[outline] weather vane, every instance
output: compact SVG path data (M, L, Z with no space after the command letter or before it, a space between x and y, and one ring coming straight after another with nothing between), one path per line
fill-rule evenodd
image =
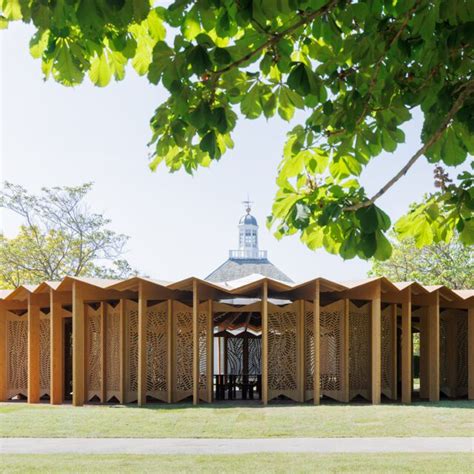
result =
M242 203L246 206L246 210L247 214L249 214L251 210L251 205L254 202L250 201L248 194L247 196L247 200L242 201Z

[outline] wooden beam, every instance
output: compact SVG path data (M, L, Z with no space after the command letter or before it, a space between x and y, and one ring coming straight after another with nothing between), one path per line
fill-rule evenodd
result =
M64 372L63 357L64 359L63 313L62 304L58 302L57 293L52 289L50 289L50 354L51 359L50 404L61 404L64 399Z
M197 405L199 402L199 335L198 328L199 306L198 284L195 279L193 282L193 318L192 322L193 336L193 364L192 368L193 384L193 405Z
M40 316L40 308L36 301L35 296L30 294L28 298L28 403L38 403L40 398Z
M298 402L304 402L305 396L305 370L304 347L304 330L305 308L305 304L304 300L300 300L296 303L298 304L297 317L296 331L297 373L296 372L297 378Z
M146 386L147 364L146 350L147 328L147 300L144 298L142 290L142 284L140 281L139 288L138 311L138 388L137 399L139 407L146 404Z
M82 283L75 281L73 284L72 298L73 306L73 318L72 316L73 327L73 406L82 406L85 401L85 345L86 341L85 324L85 315L84 302L82 294Z
M381 305L380 282L375 289L371 301L371 396L372 404L380 404L381 398Z
M101 335L101 393L100 398L102 403L106 403L106 343L106 338L107 324L106 320L107 316L107 304L103 300L100 304L100 313Z
M268 281L264 279L262 290L261 310L262 328L262 403L267 406L268 402Z
M471 305L468 310L468 400L474 400L474 305Z
M347 297L344 300L343 322L342 337L341 366L342 377L342 381L343 401L347 403L350 399L350 389L349 366L349 315L349 307L350 301Z
M439 401L440 397L440 326L439 303L439 293L437 290L433 296L433 302L428 306L429 329L429 369L430 373L429 382L429 397L430 401Z
M398 339L397 310L397 304L391 304L391 329L392 339L391 343L392 359L392 366L391 370L392 372L391 389L392 399L397 401L398 395L398 375L397 371L398 365L397 356L397 352L398 347L397 343Z
M9 349L7 346L7 332L6 311L5 306L0 302L0 402L7 401L8 397L8 383L7 379L8 375L7 364L7 352Z
M168 319L167 320L167 328L168 334L167 343L167 387L168 391L167 396L167 403L173 403L174 399L174 389L175 385L174 380L174 331L173 306L173 300L169 299L168 301L167 310Z
M119 365L120 369L120 384L119 388L120 392L120 402L125 405L126 401L126 389L127 385L126 374L126 367L127 355L126 348L127 334L126 327L127 329L126 312L126 300L122 298L119 303L119 310L120 314L119 329L120 334L119 345L119 357L120 361Z
M315 287L313 305L313 326L314 348L314 352L313 397L315 406L320 404L320 283L318 279L315 283Z
M213 399L213 386L214 352L214 338L213 334L214 330L213 319L213 302L210 298L208 301L208 312L207 343L207 352L206 350L207 358L207 397L208 403L212 403Z
M411 292L410 288L403 291L402 312L402 324L401 347L401 373L402 403L411 403L412 391L412 339L411 316Z

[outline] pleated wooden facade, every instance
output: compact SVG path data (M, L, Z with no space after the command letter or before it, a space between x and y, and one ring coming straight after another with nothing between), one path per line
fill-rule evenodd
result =
M90 402L143 404L156 401L174 403L189 399L196 403L214 401L214 315L231 313L258 314L261 319L260 335L251 337L258 350L252 350L252 370L261 371L262 403L283 397L296 401L319 403L324 396L343 403L359 398L379 404L382 398L410 403L413 392L413 333L420 333L420 397L435 401L441 396L474 399L474 291L455 292L444 287L429 288L416 284L394 284L383 278L369 280L348 286L319 279L295 286L256 276L253 281L213 284L194 278L171 284L136 278L119 282L68 278L57 284L45 283L35 288L23 287L3 295L0 304L0 400L24 398L33 403L48 399L53 403L61 403L68 397L72 383L72 404L79 405ZM238 367L243 347L243 339L229 339L229 364ZM232 302L233 298L253 298L251 303Z

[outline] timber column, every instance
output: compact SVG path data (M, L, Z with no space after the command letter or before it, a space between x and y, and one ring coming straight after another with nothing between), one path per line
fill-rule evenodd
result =
M120 403L125 404L127 400L126 399L126 362L127 358L126 349L126 339L127 335L126 330L126 299L120 299L119 305L120 311L120 321L119 325L120 337L120 347L119 352L120 350L119 358L120 384L119 388L120 392Z
M440 326L439 303L439 293L437 290L432 297L432 300L428 308L429 341L429 401L439 401L440 397Z
M402 306L402 326L401 349L401 373L402 403L411 403L412 391L412 338L411 315L411 289L407 287L404 291Z
M468 309L468 400L474 400L474 301Z
M170 403L174 402L175 381L174 369L175 365L174 348L175 345L174 342L175 331L173 313L173 300L169 299L167 302L167 313L168 317L167 322L167 329L168 333L167 344L167 381L168 379L167 388L168 392L167 397L167 402Z
M139 282L138 316L138 392L137 397L139 407L146 403L146 380L147 364L146 349L147 327L147 301L144 296L143 282Z
M210 298L208 301L208 315L207 338L207 351L206 349L207 363L206 367L207 373L207 399L208 403L212 403L213 399L213 380L214 358L214 338L213 336L214 332L213 315L213 302Z
M267 406L268 402L268 281L264 280L263 284L262 293L262 309L261 313L262 327L262 403Z
M73 310L73 319L72 317L73 326L73 406L83 406L85 399L85 325L85 316L84 301L82 291L81 283L74 281L72 290Z
M6 311L4 305L0 303L0 401L7 401L7 349L7 334Z
M341 370L342 376L341 385L343 402L349 403L350 399L350 389L349 366L349 345L350 303L350 299L346 298L343 301L343 316L341 328L342 348L340 356L341 358Z
M63 330L62 307L57 293L52 289L50 289L50 329L51 335L50 339L51 367L51 391L50 404L62 404L64 396L63 361L64 354L63 347Z
M380 280L376 284L371 302L371 394L372 404L380 404L381 398L381 293Z
M193 302L192 325L193 347L193 364L192 368L193 386L193 405L197 405L199 402L199 337L198 326L199 308L198 285L196 280L193 280Z
M320 405L320 283L318 279L315 284L315 290L313 304L313 327L314 349L314 353L313 396L315 405Z
M39 403L40 385L40 309L37 303L35 295L29 294L28 297L28 391L28 403Z
M296 303L298 304L297 319L296 329L297 329L296 335L297 367L297 379L298 401L302 403L305 401L305 356L304 352L305 334L304 332L305 328L305 300L300 300Z

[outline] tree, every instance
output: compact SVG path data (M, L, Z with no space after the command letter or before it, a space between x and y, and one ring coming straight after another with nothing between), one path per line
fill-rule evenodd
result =
M158 106L151 120L151 169L163 163L173 172L182 168L190 173L219 159L233 144L231 134L240 115L248 119L278 115L289 122L298 108L306 113L306 120L289 131L277 177L277 192L268 224L278 238L297 233L310 249L322 247L345 258L389 259L393 247L385 235L392 226L390 218L375 202L395 185L420 158L450 168L463 163L474 154L474 2L462 0L223 0L175 1L167 7L153 7L148 0L114 0L41 2L30 0L0 0L4 26L17 19L34 25L37 31L31 41L31 55L41 59L44 74L65 85L81 84L86 74L97 86L106 86L112 78L123 79L127 62L154 84L161 84L169 91L169 98ZM403 234L413 236L420 245L450 241L456 229L463 245L474 244L474 172L465 170L452 182L438 189L403 218ZM422 147L405 160L397 173L371 197L357 179L374 158L383 151L393 153L405 139L401 126L411 119L413 109L420 109L424 120L420 134ZM165 25L170 31L167 41Z
M108 229L109 220L98 214L92 213L84 203L84 199L93 186L89 183L75 187L65 187L43 188L39 195L30 194L23 187L6 182L0 194L0 207L11 211L21 217L23 222L17 235L11 239L0 234L0 284L4 287L14 287L26 283L37 283L47 280L59 280L66 276L85 276L107 278L124 278L136 273L122 257L128 237Z
M394 281L415 281L427 285L437 285L441 284L455 289L474 288L474 251L472 247L467 247L461 244L457 235L448 243L437 243L425 246L420 251L416 246L412 238L400 241L396 241L396 235L392 233L391 237L393 252L389 260L383 261L372 261L372 269L368 272L370 276L385 276Z

